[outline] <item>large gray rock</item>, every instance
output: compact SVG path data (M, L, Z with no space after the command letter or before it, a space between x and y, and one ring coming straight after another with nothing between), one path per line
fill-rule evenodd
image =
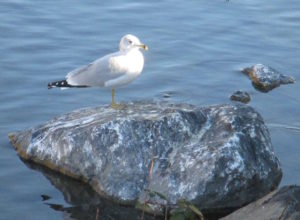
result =
M253 86L257 89L263 92L267 92L275 88L280 86L282 84L286 84L293 83L296 81L295 80L292 76L288 76L280 73L274 69L268 66L261 64L257 64L247 68L245 68L241 71L243 72L248 75L248 76L252 81Z
M153 156L155 161L149 187L149 191L158 192L166 196L169 204L174 204L180 199L191 201L201 209L212 210L242 206L264 195L277 187L281 179L282 173L278 159L274 154L268 130L259 114L252 108L243 104L207 106L202 108L190 105L158 103L129 103L122 111L116 111L108 107L99 107L82 109L65 114L55 118L42 125L23 131L10 134L10 140L22 158L33 161L70 176L81 179L88 183L99 193L122 202L132 202L137 199L144 200L145 195L144 191L148 184L149 167Z
M260 199L238 210L226 217L221 220L234 220L238 219L249 220L299 220L300 218L300 186L286 186L272 192Z

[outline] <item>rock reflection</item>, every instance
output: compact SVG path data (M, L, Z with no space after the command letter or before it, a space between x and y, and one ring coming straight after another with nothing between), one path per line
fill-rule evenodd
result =
M62 212L62 218L66 220L72 219L73 220L102 220L106 219L117 220L132 220L136 219L140 220L142 213L138 210L128 205L121 205L100 196L88 185L79 181L66 176L60 174L49 169L33 163L25 161L23 161L29 168L40 171L50 182L57 189L63 193L64 199L70 206L64 208L64 205L51 203L51 197L47 195L41 195L42 201L52 209L56 211ZM144 219L146 220L161 219L153 216L145 216Z

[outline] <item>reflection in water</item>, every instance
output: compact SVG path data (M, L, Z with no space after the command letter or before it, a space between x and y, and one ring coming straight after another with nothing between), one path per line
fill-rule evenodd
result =
M120 205L113 202L109 200L99 196L91 187L86 184L79 181L66 176L60 174L49 169L33 163L25 161L23 161L26 165L32 169L42 172L45 177L50 181L53 186L62 192L64 199L71 206L65 207L64 205L51 203L51 197L45 194L41 195L42 201L51 208L56 211L62 212L63 219L67 220L71 219L82 220L97 220L109 219L128 220L141 219L141 211L127 205ZM154 219L159 219L161 218L150 216L145 216L144 220L145 219L149 220Z

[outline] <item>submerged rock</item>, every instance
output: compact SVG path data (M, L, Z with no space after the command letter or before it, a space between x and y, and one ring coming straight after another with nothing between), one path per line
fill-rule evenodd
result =
M267 92L275 88L280 86L281 84L285 84L294 83L295 79L291 76L284 75L280 73L274 69L268 66L261 64L257 64L253 66L248 68L245 68L241 71L246 74L247 74L252 81L254 87L259 90L263 92Z
M55 118L39 126L23 131L10 134L10 140L20 156L25 159L33 161L75 178L82 179L93 187L99 194L104 195L122 202L151 201L144 189L166 196L168 204L175 204L182 199L192 202L201 209L208 210L217 210L242 206L264 195L277 187L281 179L282 173L278 159L274 154L268 130L259 114L251 107L240 104L201 107L179 104L175 105L163 103L129 103L122 111L116 111L108 107L101 107L87 108L71 112ZM150 169L152 158L154 158L151 180L148 184ZM159 202L165 203L162 198Z
M237 220L235 219L252 220L254 219L259 220L273 219L288 220L300 220L300 186L285 186L277 190L270 193L264 197L238 210L226 217L221 220Z
M238 101L244 103L248 103L251 99L250 95L246 92L244 91L237 91L233 93L230 97L231 100L234 101Z

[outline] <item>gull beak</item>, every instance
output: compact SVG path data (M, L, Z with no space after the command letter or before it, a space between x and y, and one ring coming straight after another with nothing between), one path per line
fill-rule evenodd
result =
M142 45L138 45L138 46L146 51L148 50L148 46L144 44L140 44Z

